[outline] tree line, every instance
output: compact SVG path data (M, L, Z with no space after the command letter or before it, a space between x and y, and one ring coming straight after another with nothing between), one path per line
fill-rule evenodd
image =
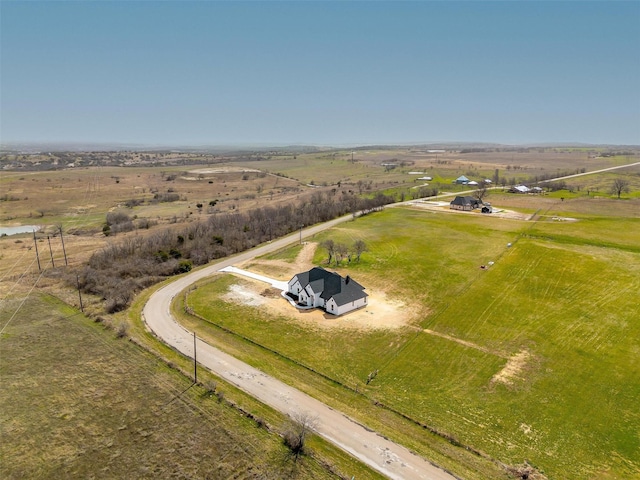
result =
M368 198L364 198L345 192L340 195L315 191L309 198L296 204L264 207L242 213L229 213L213 215L206 220L192 223L180 229L170 228L145 236L129 236L94 253L78 275L79 288L88 293L101 296L105 301L105 310L110 313L122 310L128 306L137 292L169 276L189 271L194 266L203 265L213 260L241 252L298 230L301 226L317 224L350 213L354 215L374 212L395 201L394 197L381 194ZM71 286L76 286L76 275L69 273L67 280ZM358 255L364 251L360 246ZM333 255L343 255L341 251Z

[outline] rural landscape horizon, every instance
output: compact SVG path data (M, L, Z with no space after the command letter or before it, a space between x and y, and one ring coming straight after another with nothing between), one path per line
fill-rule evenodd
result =
M547 2L449 1L189 1L64 2L8 0L0 6L0 478L392 480L640 480L640 1Z

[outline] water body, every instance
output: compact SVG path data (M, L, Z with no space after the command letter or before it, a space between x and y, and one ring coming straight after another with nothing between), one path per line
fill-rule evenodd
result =
M20 226L0 226L0 236L8 235L12 235L24 233L30 233L36 230L36 231L41 229L41 226L35 225L24 225Z

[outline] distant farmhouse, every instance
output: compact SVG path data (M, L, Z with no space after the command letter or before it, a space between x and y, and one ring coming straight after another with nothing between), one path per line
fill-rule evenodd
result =
M456 196L450 203L450 209L453 209L467 211L471 211L481 206L482 202L474 197L470 196Z
M538 194L543 193L543 189L541 187L535 186L531 188L528 187L524 185L518 185L511 187L510 192L513 193L522 193L520 194L531 193Z
M510 190L511 193L528 193L531 191L530 190L527 186L521 185L515 185L517 186L513 186Z
M326 312L338 316L367 305L367 295L364 291L364 287L349 277L344 278L336 273L328 271L320 267L315 267L310 270L296 274L288 283L287 294L295 300L299 305L324 308Z
M471 196L456 196L450 203L450 209L460 210L465 211L471 211L480 208L482 213L492 213L493 211L490 203L484 203L476 198Z

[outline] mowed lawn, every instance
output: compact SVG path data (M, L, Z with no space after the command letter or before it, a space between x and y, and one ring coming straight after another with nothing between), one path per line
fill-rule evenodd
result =
M236 279L222 278L189 294L190 304L201 314L214 316L217 322L347 385L358 385L361 392L502 462L514 465L527 461L551 478L630 478L640 476L640 360L640 258L635 241L639 234L637 219L581 213L577 222L559 222L545 216L538 224L479 215L446 214L393 207L321 234L314 241L328 239L349 244L360 238L370 247L360 261L336 269L352 276L371 291L384 291L388 297L419 307L410 324L403 329L379 331L311 329L286 319L266 316L259 309L226 303L219 298ZM326 261L326 253L319 249L314 260L318 265ZM367 374L378 369L377 377L367 385ZM563 214L570 215L569 205L565 204ZM487 270L479 267L494 262Z
M478 281L474 283L443 311L424 323L427 328L471 343L496 354L486 355L476 348L458 345L426 333L413 340L376 379L385 398L397 408L420 420L434 425L510 464L527 459L553 478L629 478L640 474L640 416L638 405L640 394L640 260L638 254L592 247L559 245L523 238ZM523 350L527 358L506 384L492 380L496 359L502 357L501 367ZM466 362L470 371L460 370L461 362Z
M425 216L423 212L404 209L384 212L340 227L315 239L332 238L337 242L352 243L355 239L364 238L370 250L359 263L352 262L349 267L338 268L339 273L351 275L370 290L384 291L389 298L410 303L412 298L417 298L418 312L416 318L404 328L389 330L357 331L350 329L323 329L313 331L313 348L309 348L310 329L292 319L266 315L260 309L227 302L222 298L231 284L242 284L243 280L225 275L202 286L189 294L189 304L196 312L220 325L270 348L346 385L361 387L369 374L394 358L407 341L415 336L418 323L426 319L432 306L440 304L441 299L432 295L436 291L447 290L452 295L468 282L467 274L474 278L480 271L477 257L494 258L515 235L510 230L477 228L486 234L480 242L473 242L473 233L465 231L465 224L456 216L449 220L436 215ZM455 241L471 242L470 250L447 262L447 252L453 256ZM417 293L403 278L407 273L415 284L424 286L424 291ZM318 249L315 260L321 265L327 260L323 249ZM421 252L431 251L435 254L425 258ZM408 223L415 222L413 229L406 227ZM434 233L440 228L440 236ZM412 252L419 256L414 258Z

